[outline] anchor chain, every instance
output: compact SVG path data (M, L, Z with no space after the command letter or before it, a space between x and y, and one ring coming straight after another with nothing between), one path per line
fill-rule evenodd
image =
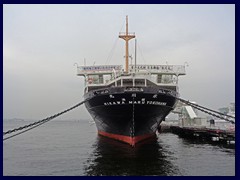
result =
M47 122L63 114L67 113L67 112L72 110L78 107L87 101L88 100L85 100L81 102L61 112L54 115L50 116L46 118L29 124L16 128L15 128L11 130L9 130L5 132L3 132L3 136L8 135L6 134L10 134L14 132L20 131L22 132L20 132L17 134L15 134L6 138L3 138L3 141L11 138L15 136L23 133L30 130ZM23 130L26 129L25 131L21 131L21 130Z

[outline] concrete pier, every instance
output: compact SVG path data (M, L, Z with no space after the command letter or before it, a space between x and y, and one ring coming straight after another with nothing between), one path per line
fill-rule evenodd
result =
M231 143L235 144L235 130L227 130L217 129L202 127L187 127L173 126L169 126L169 131L185 138L198 139L202 139L208 141L213 141L221 143L227 143L227 144Z

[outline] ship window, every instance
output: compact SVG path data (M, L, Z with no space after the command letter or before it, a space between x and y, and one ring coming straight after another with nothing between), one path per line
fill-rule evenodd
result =
M117 86L121 86L121 80L118 80L117 82Z
M108 83L111 79L111 75L104 75L104 79L103 77L104 83Z
M135 79L135 86L145 86L145 80L143 79Z
M123 86L133 86L133 82L132 79L123 79Z
M161 82L164 83L169 84L167 83L172 83L173 81L173 76L171 75L162 75L162 79Z
M89 75L87 79L88 84L98 84L99 82L99 77L96 75Z
M153 82L157 82L157 75L155 74L153 75L151 75L151 79Z

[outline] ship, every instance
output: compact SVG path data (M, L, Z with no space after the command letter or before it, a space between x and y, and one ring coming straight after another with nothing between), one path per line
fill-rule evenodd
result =
M128 16L126 16L126 31L123 33L119 32L119 37L125 41L125 70L122 65L109 65L77 66L77 76L84 76L84 94L85 106L96 124L98 135L110 138L129 144L134 147L139 142L152 137L156 136L156 132L161 122L165 120L165 118L174 108L177 102L177 98L179 95L178 80L179 76L185 75L185 65L155 65L137 64L136 55L136 40L135 43L135 64L129 64L129 41L135 38L135 33L130 33L128 30Z

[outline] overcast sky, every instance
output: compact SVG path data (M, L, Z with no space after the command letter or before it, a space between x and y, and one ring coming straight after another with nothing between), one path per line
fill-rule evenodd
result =
M220 5L130 5L5 5L3 7L3 104L4 118L16 118L41 119L70 107L83 100L83 78L76 76L76 68L73 64L83 65L85 57L88 65L115 64L124 65L124 41L118 38L119 31L124 31L125 16L129 15L129 32L135 32L138 42L138 64L165 64L182 65L187 61L189 65L186 70L187 75L180 77L179 84L181 97L216 110L221 107L228 106L230 102L235 102L235 5L224 4ZM57 119L89 119L90 115L83 106ZM130 44L130 54L133 54L134 40Z

